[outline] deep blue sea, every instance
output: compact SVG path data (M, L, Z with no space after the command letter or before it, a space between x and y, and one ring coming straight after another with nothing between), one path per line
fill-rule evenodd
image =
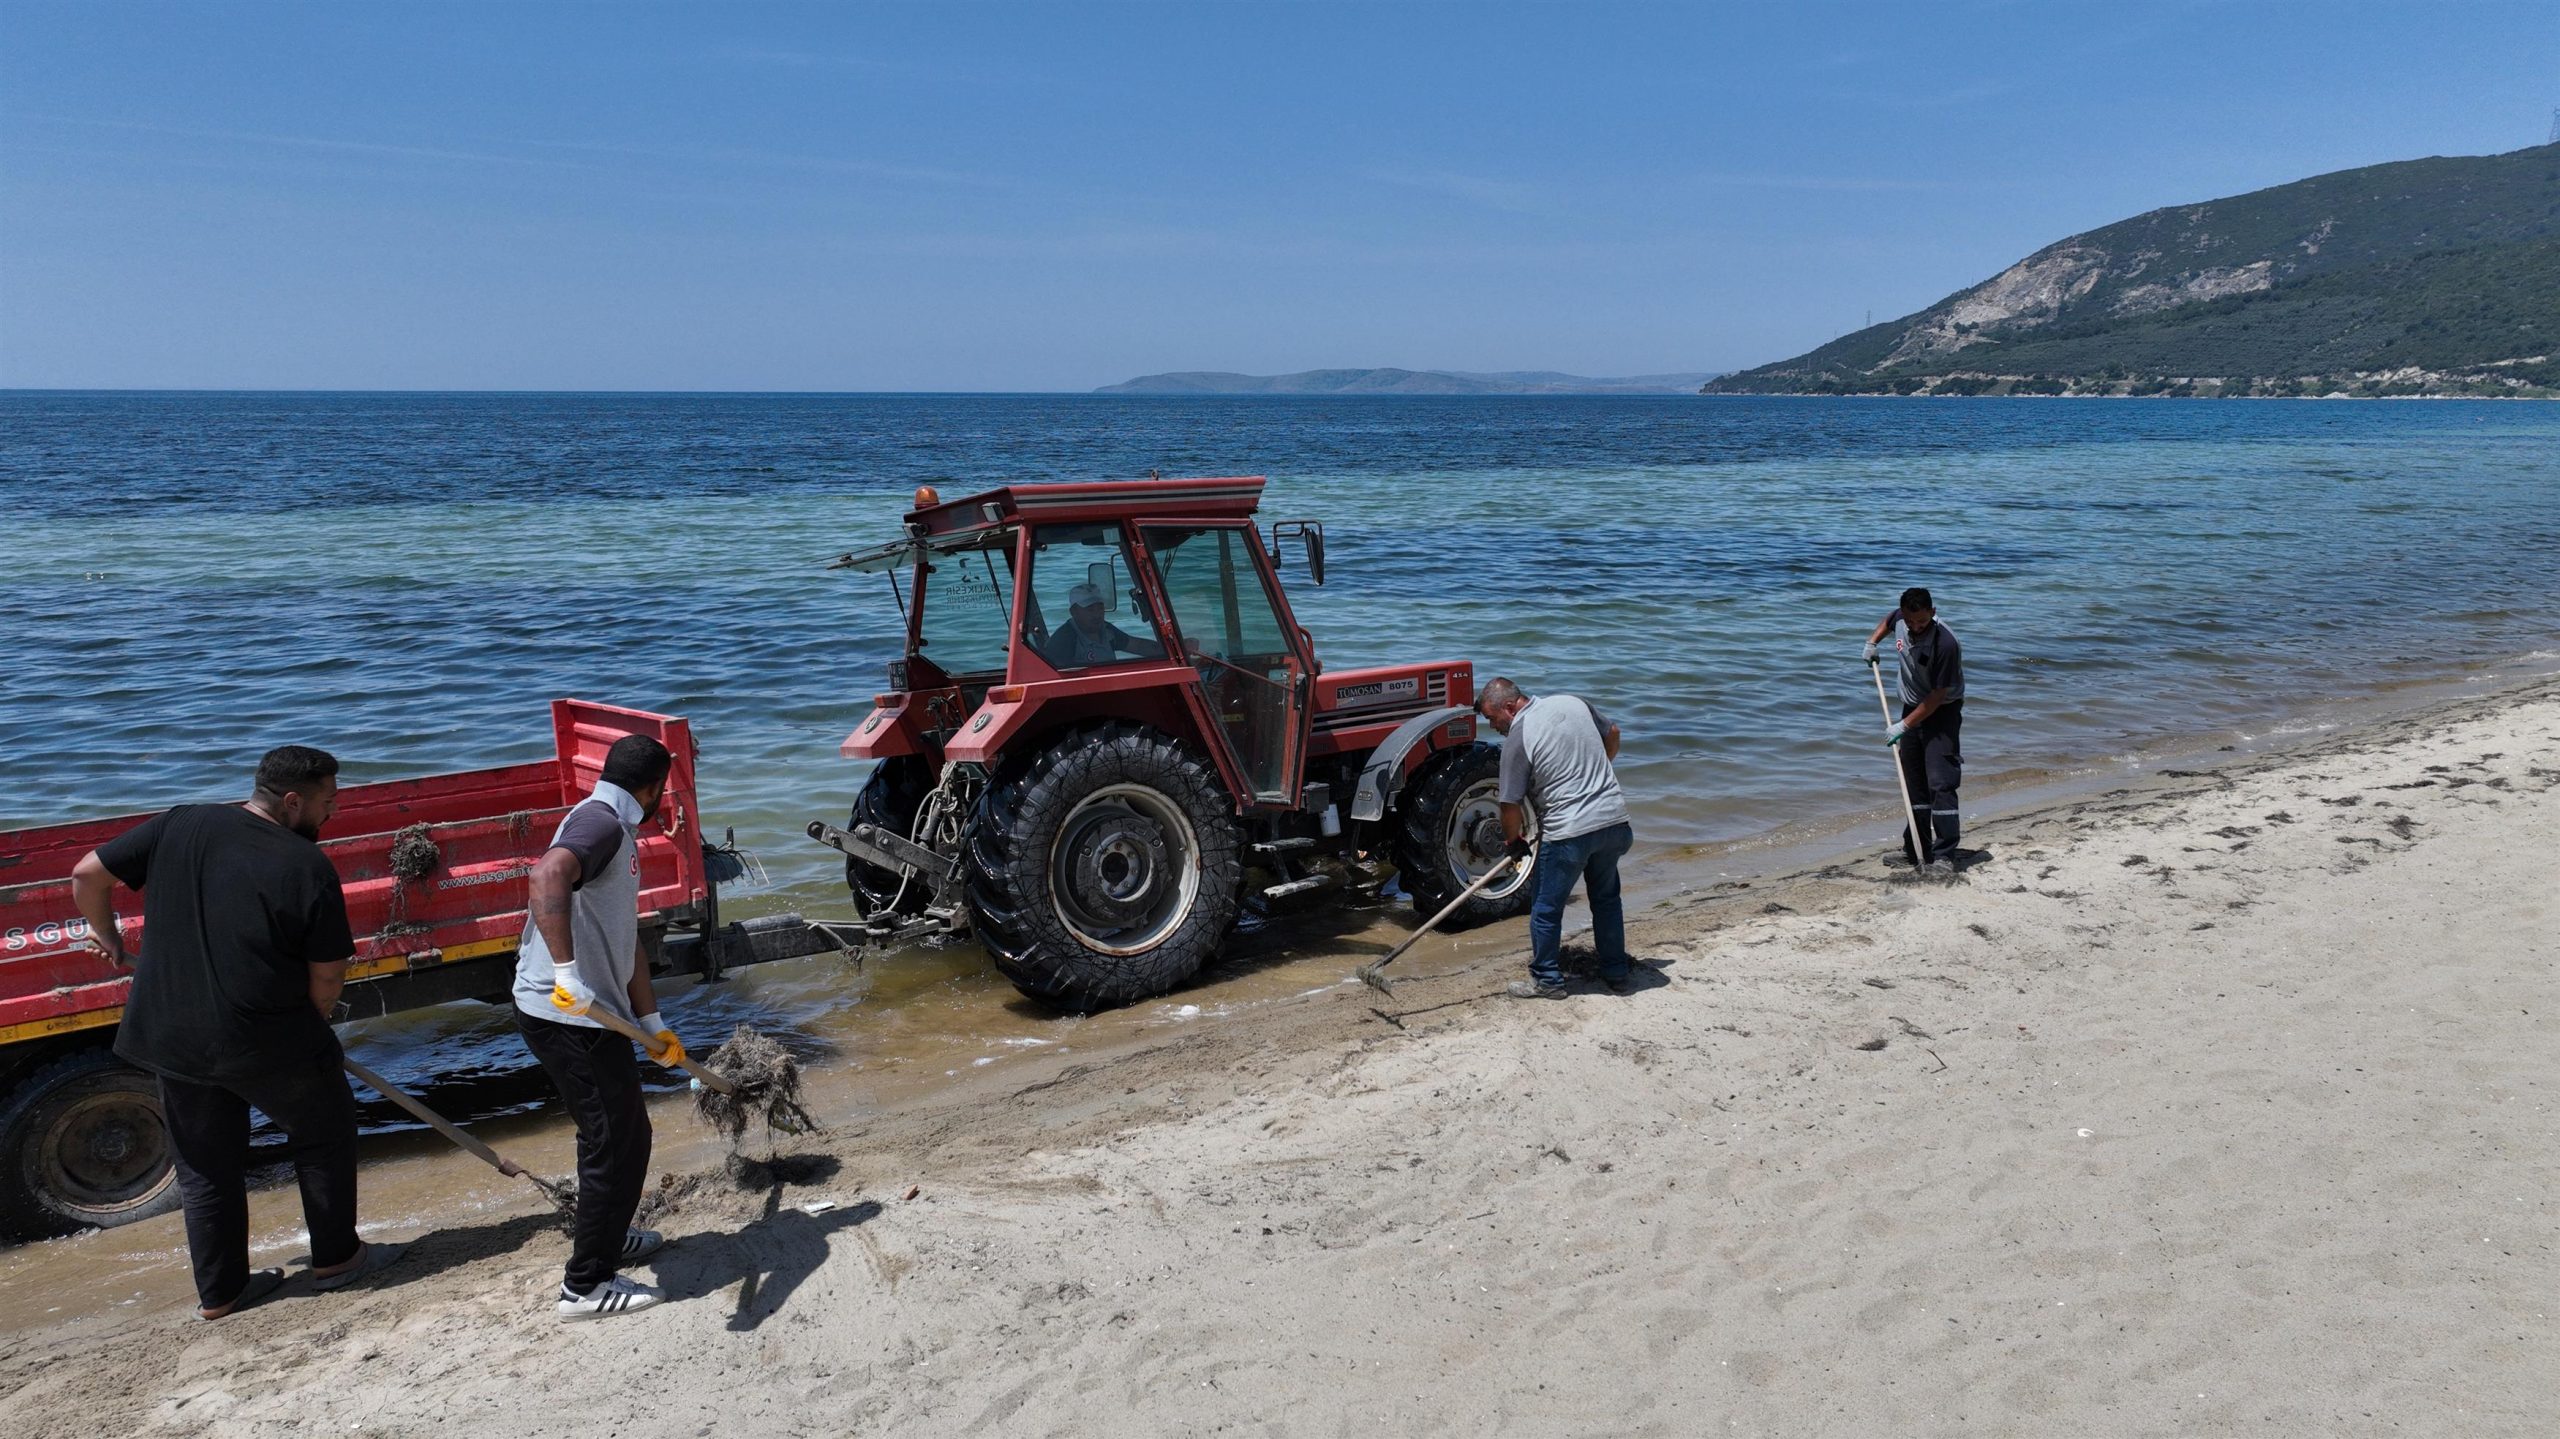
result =
M0 825L42 823L241 795L257 755L284 741L323 745L360 781L545 757L548 700L568 693L691 716L701 741L707 817L762 854L778 885L729 909L844 912L840 862L800 836L807 818L840 819L865 775L836 751L883 682L900 627L886 580L825 570L837 553L890 537L913 489L1164 473L1268 475L1266 517L1325 521L1331 582L1315 590L1292 562L1293 599L1328 665L1449 656L1600 702L1628 732L1623 770L1647 844L1743 841L1895 804L1860 641L1905 584L1930 586L1967 654L1969 794L2005 775L2074 770L2163 741L2243 738L2402 686L2560 650L2560 406L2522 403L1617 398L19 394L0 394L0 478L10 561L0 568ZM964 950L894 960L850 977L832 960L773 966L667 1006L698 1044L742 1014L832 1038L856 1067L979 1065L1075 1031L1005 1006L1011 992ZM462 1004L374 1026L356 1042L368 1059L465 1118L537 1106L547 1092L498 1010Z

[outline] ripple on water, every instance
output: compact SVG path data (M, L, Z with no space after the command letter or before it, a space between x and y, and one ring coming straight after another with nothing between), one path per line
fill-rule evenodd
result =
M1876 706L1856 645L1903 584L1928 583L1967 647L1971 770L2055 769L2215 726L2266 732L2308 700L2468 670L2545 642L2560 611L2560 408L2532 405L2073 404L1631 398L1192 400L1099 397L123 396L0 394L0 473L19 561L0 577L0 823L42 822L233 793L259 751L290 738L331 747L356 780L522 761L548 752L546 702L569 693L687 714L702 742L708 811L762 854L777 883L738 912L836 904L841 863L799 836L808 817L840 819L862 773L835 752L878 688L901 624L883 580L825 572L827 558L890 534L912 488L1186 471L1269 474L1268 514L1326 521L1330 583L1287 569L1293 602L1329 666L1448 656L1597 700L1622 720L1638 827L1650 842L1727 842L1877 802ZM1056 1032L959 945L862 974L781 966L692 1000L710 1014L813 1026L845 1014L921 1047L939 1024L986 1042ZM486 1026L398 1043L446 1073L521 1073L512 1035Z

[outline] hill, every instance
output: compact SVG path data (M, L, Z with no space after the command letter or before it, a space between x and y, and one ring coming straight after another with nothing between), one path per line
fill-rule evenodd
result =
M2560 144L2492 156L2427 158L2338 172L2225 199L2161 209L2053 243L1982 283L1912 315L1857 331L1791 360L1723 376L1703 387L1707 393L2393 394L2560 394Z
M1364 394L1418 395L1690 393L1715 376L1710 372L1607 378L1593 378L1548 371L1480 372L1367 368L1314 370L1281 375L1259 376L1228 372L1176 372L1144 376L1096 390L1105 394L1294 394L1303 395Z

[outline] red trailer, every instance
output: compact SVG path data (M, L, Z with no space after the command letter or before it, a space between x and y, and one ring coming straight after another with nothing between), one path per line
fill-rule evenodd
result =
M665 801L640 838L642 936L655 974L717 976L728 967L837 948L826 930L787 915L724 926L719 922L715 867L735 866L735 850L706 844L696 788L696 746L686 720L566 698L552 704L553 758L515 766L344 787L321 845L341 874L356 943L341 1019L365 1018L463 999L504 999L527 906L527 875L567 810L591 792L612 741L635 732L661 740L674 758ZM151 816L135 815L0 833L0 1227L25 1237L129 1222L173 1207L177 1195L151 1077L116 1058L110 1048L131 978L86 944L89 927L73 906L68 875L81 856ZM128 952L149 963L141 896L119 887L113 901Z

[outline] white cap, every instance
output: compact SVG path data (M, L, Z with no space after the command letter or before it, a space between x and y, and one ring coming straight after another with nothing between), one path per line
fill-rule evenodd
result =
M1070 589L1068 598L1071 606L1100 606L1105 603L1101 590L1091 583L1079 583Z

